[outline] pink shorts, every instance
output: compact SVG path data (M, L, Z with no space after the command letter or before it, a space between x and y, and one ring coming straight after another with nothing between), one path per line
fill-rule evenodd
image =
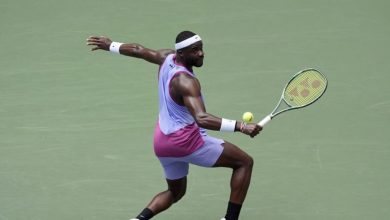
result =
M181 157L158 157L163 167L166 179L173 180L179 179L184 177L188 175L189 167L189 163L204 167L212 167L216 162L219 158L222 153L223 149L222 144L225 142L221 139L216 138L209 136L201 136L204 140L204 144L198 149L194 152L189 155Z

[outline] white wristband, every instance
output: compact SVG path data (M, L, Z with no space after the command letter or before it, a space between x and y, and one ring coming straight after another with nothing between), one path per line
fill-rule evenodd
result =
M235 130L236 122L235 120L231 120L223 118L222 117L222 122L221 124L220 131L230 132L234 132Z
M110 52L111 52L115 53L120 54L119 47L120 49L120 47L123 43L116 42L112 42L110 45L110 49L109 47Z

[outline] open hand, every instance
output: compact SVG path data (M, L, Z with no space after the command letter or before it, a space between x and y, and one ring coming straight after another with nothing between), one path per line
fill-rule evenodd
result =
M92 36L88 37L86 41L87 41L87 45L90 45L95 46L90 50L94 51L99 49L109 51L110 44L112 43L112 40L106 37L102 36L98 37L99 36Z

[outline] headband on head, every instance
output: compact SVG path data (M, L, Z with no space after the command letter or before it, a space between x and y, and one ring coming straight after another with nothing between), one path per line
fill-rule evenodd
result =
M193 36L187 39L182 41L175 44L175 50L177 50L187 47L192 44L197 43L195 42L201 41L201 40L200 36L196 35Z

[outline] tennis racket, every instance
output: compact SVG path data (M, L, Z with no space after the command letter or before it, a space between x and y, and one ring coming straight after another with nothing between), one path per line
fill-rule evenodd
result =
M261 120L258 124L263 127L268 123L276 116L282 113L290 110L302 108L307 106L313 103L319 99L325 92L327 88L328 82L326 78L322 73L315 69L306 69L299 72L293 76L291 80L287 83L283 91L280 99L277 105L273 111L268 115Z

